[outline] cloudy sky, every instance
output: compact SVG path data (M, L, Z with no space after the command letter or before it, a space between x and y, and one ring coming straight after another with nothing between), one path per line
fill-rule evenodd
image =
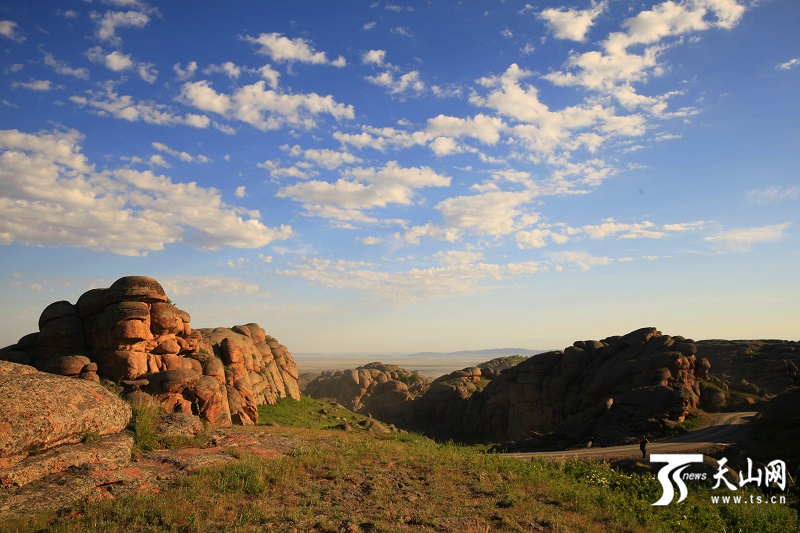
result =
M52 300L75 300L88 288L108 285L121 275L150 275L160 280L175 303L191 313L195 328L257 321L296 352L402 352L500 347L557 348L578 339L603 337L646 326L697 338L798 338L800 234L800 8L795 0L736 0L520 2L148 2L131 0L6 1L0 9L0 250L1 346L37 329L38 314Z

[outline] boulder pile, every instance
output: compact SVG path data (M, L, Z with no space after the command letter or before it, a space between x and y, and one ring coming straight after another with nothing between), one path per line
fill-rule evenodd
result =
M352 369L344 370L332 370L324 372L305 386L304 393L312 397L331 399L355 412L370 414L381 421L406 427L412 422L411 404L414 396L426 390L430 383L429 379L417 371L410 372L396 365L375 362Z
M707 377L710 363L695 356L697 349L693 340L665 335L651 327L600 340L578 341L564 350L539 354L506 371L489 383L483 391L470 397L457 430L513 440L526 437L532 432L556 432L575 440L591 436L610 442L617 442L641 433L666 429L683 421L691 409L698 406L700 393L699 377Z
M66 301L55 302L44 309L39 320L39 332L24 336L17 344L0 350L0 359L33 366L41 371L98 382L103 378L124 387L124 396L131 401L154 400L168 411L192 413L211 423L222 424L253 424L257 422L257 404L275 404L277 398L289 397L299 399L296 366L288 349L254 323L236 327L196 330L191 328L189 314L173 305L156 279L142 276L127 276L119 279L106 289L92 289L83 294L74 305Z

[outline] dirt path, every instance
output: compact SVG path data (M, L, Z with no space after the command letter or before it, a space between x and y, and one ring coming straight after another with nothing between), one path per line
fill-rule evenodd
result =
M735 444L741 445L747 441L751 430L750 424L756 412L734 412L732 413L715 413L709 426L691 431L677 437L650 443L647 447L647 453L698 453L709 454ZM641 453L638 444L600 448L585 448L561 451L518 453L501 454L505 456L528 460L533 457L556 459L564 457L574 457L589 458L599 460L613 460L641 458Z

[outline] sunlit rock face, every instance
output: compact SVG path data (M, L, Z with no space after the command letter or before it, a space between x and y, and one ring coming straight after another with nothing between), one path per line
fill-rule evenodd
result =
M212 423L254 424L258 421L257 405L274 404L278 398L289 397L299 400L296 366L289 350L255 323L227 328L193 330L190 325L190 314L172 305L158 280L143 276L127 276L119 279L108 288L88 290L74 305L66 301L54 302L43 311L39 321L39 333L24 336L16 345L0 350L0 359L31 365L42 371L99 382L101 378L122 385L124 397L143 399L152 398L168 411L193 413Z

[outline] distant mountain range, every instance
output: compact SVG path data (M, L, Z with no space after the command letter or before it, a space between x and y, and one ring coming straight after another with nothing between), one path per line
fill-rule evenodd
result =
M528 356L546 352L551 350L535 350L523 348L497 348L493 349L473 350L465 350L453 352L420 352L404 355L404 357L411 358L436 357L442 357L473 358L477 360L487 360L495 358L516 355Z

